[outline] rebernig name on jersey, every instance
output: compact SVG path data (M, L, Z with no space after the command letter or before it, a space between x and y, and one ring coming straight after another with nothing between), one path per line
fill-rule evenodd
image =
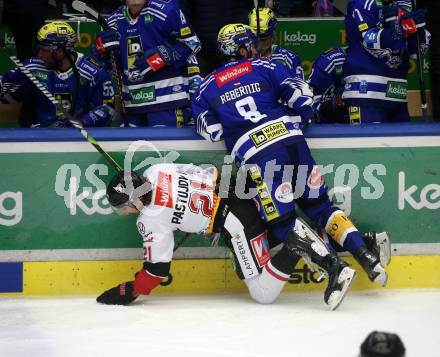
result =
M261 92L261 90L260 83L256 82L257 83L252 83L248 85L241 86L230 91L223 93L225 94L220 95L220 97L222 104L223 104L241 97L245 95L252 94L252 93Z

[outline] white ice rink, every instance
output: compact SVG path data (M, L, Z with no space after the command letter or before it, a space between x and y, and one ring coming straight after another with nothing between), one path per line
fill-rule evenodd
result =
M98 305L93 298L0 298L0 357L98 356L109 357L163 356L214 357L249 356L274 357L280 356L299 357L353 357L358 355L359 345L371 330L394 332L400 336L407 350L406 357L440 357L440 290L393 290L376 292L350 292L338 310L327 312L321 293L283 293L275 304L263 306L253 302L244 294L181 296L154 295L140 299L133 305L128 307Z

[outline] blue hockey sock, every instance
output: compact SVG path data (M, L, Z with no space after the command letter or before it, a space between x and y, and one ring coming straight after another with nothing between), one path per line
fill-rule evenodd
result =
M361 236L361 235L358 231L354 231L349 233L348 233L343 243L343 249L353 254L362 246L365 246L365 243Z

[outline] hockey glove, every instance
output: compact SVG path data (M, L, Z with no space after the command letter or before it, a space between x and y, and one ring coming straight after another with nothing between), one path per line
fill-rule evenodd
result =
M4 104L9 104L13 103L17 101L14 97L14 94L20 89L20 85L16 85L8 83L6 83L2 86L0 82L0 102ZM0 81L1 83L1 78Z
M149 72L156 72L158 71L167 65L171 65L180 59L180 54L168 47L163 45L159 45L151 48L146 51L137 58L134 63L134 69L139 70L140 74L144 76Z
M68 120L65 117L61 117L49 125L47 126L50 128L65 128L70 127L72 126Z
M383 17L385 22L387 23L393 21L397 21L398 10L397 6L393 5L387 5L389 6L384 6L382 12L383 10Z
M200 75L196 75L194 76L189 78L189 88L188 90L191 97L192 97L199 87L203 80L203 79Z
M127 305L134 301L139 295L134 294L134 285L132 281L122 283L117 286L106 291L96 298L96 302L109 305Z
M81 116L80 120L84 126L100 126L104 125L109 122L114 118L115 110L111 106L107 105L101 105L96 107L85 115Z
M294 90L290 98L287 102L287 106L297 111L302 118L303 121L307 121L312 116L313 112L313 107L312 109L313 101L313 93L308 83L301 79L297 78L286 78L282 83L290 86Z
M427 9L425 8L421 8L423 9L419 9L412 13L412 17L416 25L417 29L418 31L426 26L426 19Z
M416 21L415 23L414 17L414 13L408 12L403 9L399 8L398 13L400 25L405 36L407 37L417 32Z
M100 32L96 35L95 44L95 48L100 57L107 57L111 52L115 50L119 50L120 42L119 43L120 38L120 34L116 30L112 29L107 29L107 30Z

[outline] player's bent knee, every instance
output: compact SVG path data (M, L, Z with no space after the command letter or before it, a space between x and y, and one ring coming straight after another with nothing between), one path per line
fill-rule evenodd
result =
M259 277L256 278L245 280L245 282L248 288L251 298L255 301L261 304L271 304L276 300L279 295L281 290L275 289L268 289L260 285Z
M273 296L269 294L268 294L262 289L249 289L249 293L250 293L252 299L260 304L271 304L275 301L278 296Z

